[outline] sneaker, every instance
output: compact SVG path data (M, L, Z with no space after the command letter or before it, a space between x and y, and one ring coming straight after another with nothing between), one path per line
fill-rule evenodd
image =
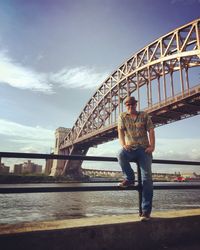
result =
M126 179L124 180L120 183L118 185L119 187L126 188L132 186L136 185L135 184L134 180L129 181L129 180Z
M141 221L145 222L150 220L150 214L142 213L144 214L140 215L140 221Z

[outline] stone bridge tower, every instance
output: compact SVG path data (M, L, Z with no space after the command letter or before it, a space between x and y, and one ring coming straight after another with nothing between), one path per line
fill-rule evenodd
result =
M55 134L55 139L54 154L63 154L59 147L60 144L63 140L65 136L69 133L71 129L62 127L60 127L56 129ZM52 165L50 174L51 176L60 175L60 173L58 172L62 172L63 169L65 164L66 160L62 160L54 159Z

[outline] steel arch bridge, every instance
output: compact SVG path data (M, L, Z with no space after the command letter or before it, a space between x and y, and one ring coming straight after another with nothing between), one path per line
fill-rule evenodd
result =
M108 77L89 100L80 114L72 129L67 129L61 128L62 136L57 138L56 147L58 154L81 154L85 155L90 147L106 142L110 141L117 138L117 121L119 113L124 111L123 102L126 97L133 94L138 100L138 110L144 110L151 115L155 126L159 126L163 125L196 115L200 113L200 73L199 69L200 65L200 19L197 19L168 33L146 46L126 61L115 71ZM81 169L81 161L64 161L59 164L54 162L50 175L64 175L68 173L80 173Z

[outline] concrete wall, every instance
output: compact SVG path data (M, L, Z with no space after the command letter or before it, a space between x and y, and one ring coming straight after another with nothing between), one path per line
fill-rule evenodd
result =
M0 246L1 250L56 250L97 250L125 250L162 249L200 249L200 209L188 210L154 213L150 222L140 222L137 215L111 216L105 216L96 218L76 219L49 222L35 223L27 223L19 225L0 225Z

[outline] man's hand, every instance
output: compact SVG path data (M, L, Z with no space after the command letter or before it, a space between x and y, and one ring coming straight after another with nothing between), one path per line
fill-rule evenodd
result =
M130 145L124 145L123 148L128 151L130 151L132 148L132 146Z
M145 152L150 154L151 153L153 152L155 148L152 146L148 146L145 151Z

